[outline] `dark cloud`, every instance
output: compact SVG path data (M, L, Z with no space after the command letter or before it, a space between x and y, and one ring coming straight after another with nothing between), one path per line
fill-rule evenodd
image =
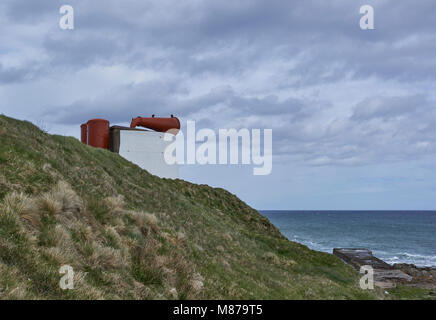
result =
M411 1L314 1L244 0L231 2L218 0L177 2L126 0L121 6L119 1L69 1L75 10L75 31L62 31L57 26L61 1L43 0L36 1L8 0L3 4L9 27L15 30L33 25L46 25L30 42L14 42L13 49L20 54L9 55L8 59L22 60L19 68L0 63L0 84L16 84L25 80L34 81L65 80L73 87L80 87L84 70L119 66L132 73L154 74L150 77L141 75L138 79L125 73L110 75L104 90L95 91L92 85L67 101L58 99L40 104L41 116L53 123L76 125L93 117L105 117L114 122L124 122L137 115L157 114L166 115L173 113L184 119L195 118L201 125L214 127L245 126L274 129L276 155L298 157L306 163L317 165L332 164L361 164L383 159L395 161L435 153L434 106L435 97L428 93L428 83L435 83L436 67L434 53L436 49L436 33L433 15L436 5L433 0ZM376 17L376 31L362 31L359 27L359 7L365 4L374 5ZM25 53L29 48L41 54L35 68ZM347 86L361 81L367 95L349 91ZM384 93L378 86L390 85ZM7 41L2 41L1 48L7 47Z
M294 135L290 136L284 128L274 131L277 144L276 154L293 155L301 156L304 160L315 165L360 165L380 162L399 161L409 161L436 154L436 130L433 129L436 123L436 103L427 100L426 96L416 95L415 96L393 97L375 97L366 99L355 106L352 115L348 117L338 117L316 128L316 132L312 132L313 118L298 124Z
M388 121L400 117L408 117L424 113L427 108L435 107L430 105L425 95L415 95L414 96L396 97L377 97L369 98L356 105L351 119L355 121L377 119Z
M6 0L2 1L7 15L11 22L28 23L36 24L44 20L48 16L50 15L54 17L58 14L60 6L64 3L58 0L53 1L45 0L30 1L20 0Z
M111 63L118 61L134 66L159 67L162 63L169 64L176 70L190 74L243 72L257 64L278 59L290 60L301 54L302 60L288 72L302 76L295 85L307 85L315 82L332 81L351 75L360 78L375 76L386 79L396 79L404 81L417 81L427 78L434 78L436 66L432 54L436 48L433 12L436 8L435 2L430 0L419 1L419 5L412 1L369 1L375 7L376 17L376 31L364 32L358 28L360 5L368 4L368 1L268 1L261 0L228 2L222 1L193 1L174 4L174 1L124 1L122 6L115 0L86 2L74 0L69 3L75 7L76 30L68 33L57 30L43 35L43 45L53 64L78 68L97 63ZM35 23L35 19L52 21L55 26L61 1L42 0L36 1L13 0L6 3L11 21L17 19L22 23ZM147 52L155 50L164 51L160 57L150 57ZM209 52L215 52L212 56L202 59L197 57Z
M3 85L23 82L25 81L29 81L35 78L40 70L38 65L34 62L35 63L29 63L24 66L18 66L4 67L0 62L0 85L3 84Z

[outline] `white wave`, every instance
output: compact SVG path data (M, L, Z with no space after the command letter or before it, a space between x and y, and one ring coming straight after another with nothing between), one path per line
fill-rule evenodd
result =
M413 253L405 252L394 252L387 250L373 250L373 254L387 263L390 264L400 263L413 264L419 267L436 267L436 255L429 255ZM293 234L292 242L293 241L300 243L307 246L311 249L325 252L332 253L333 248L326 243L321 243L313 241L311 238L303 236L297 234ZM348 247L353 247L353 245L349 245ZM343 247L347 247L346 245Z
M402 255L413 258L421 258L432 259L436 260L436 255L426 255L416 254L412 254L405 252L400 254Z
M380 256L381 259L390 264L398 263L402 263L413 264L420 267L436 267L436 256L434 255L415 254L404 252L400 253L398 253L393 256L387 255Z

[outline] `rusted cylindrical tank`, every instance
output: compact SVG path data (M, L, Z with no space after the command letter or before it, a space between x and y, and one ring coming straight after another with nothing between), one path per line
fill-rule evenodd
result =
M81 142L85 144L87 144L87 124L85 123L81 125Z
M131 128L135 128L135 127L139 126L154 130L160 132L166 132L171 129L179 130L180 130L180 122L178 118L173 116L169 118L158 118L154 117L149 118L143 117L139 117L132 119Z
M87 122L87 144L94 147L106 149L109 149L109 138L110 136L109 121L104 119L92 119Z

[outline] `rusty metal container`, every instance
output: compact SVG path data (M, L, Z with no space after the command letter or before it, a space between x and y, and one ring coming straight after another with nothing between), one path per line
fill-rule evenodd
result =
M92 119L87 122L87 144L94 147L98 148L109 149L109 142L110 136L109 121L104 119Z
M87 144L87 125L86 123L81 125L81 142L85 144Z
M180 130L180 122L178 118L171 115L171 118L157 118L153 116L151 118L141 117L133 118L130 127L135 128L139 126L154 130L160 132L166 132L171 129Z

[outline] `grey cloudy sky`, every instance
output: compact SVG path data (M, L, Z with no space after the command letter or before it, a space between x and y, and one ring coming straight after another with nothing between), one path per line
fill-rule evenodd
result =
M322 1L234 0L149 1L137 0L68 0L1 0L0 8L0 113L42 124L51 132L79 137L79 124L93 117L102 117L118 124L128 123L132 117L176 114L182 121L196 120L199 126L216 128L273 128L273 173L267 177L252 176L252 168L224 166L186 166L181 169L182 177L188 180L227 188L258 209L435 209L436 180L436 2L432 0L368 0L360 1L338 0ZM59 7L64 4L72 5L75 11L75 30L66 31L59 28ZM364 31L359 28L360 5L371 4L375 10L375 30Z

